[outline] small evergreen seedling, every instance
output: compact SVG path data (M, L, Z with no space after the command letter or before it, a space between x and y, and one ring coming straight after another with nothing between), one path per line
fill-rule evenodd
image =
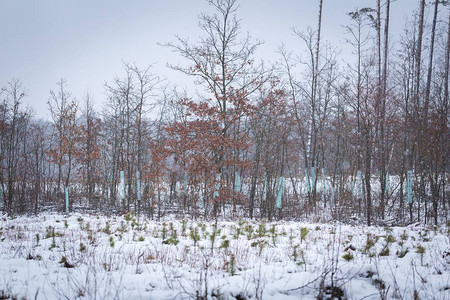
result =
M248 240L252 239L253 229L252 225L248 224L247 224L244 229L247 233L247 238Z
M102 231L107 234L109 235L111 234L111 230L109 222L107 221L105 225L105 227Z
M224 240L219 247L219 249L223 249L227 250L229 246L229 240Z
M416 253L420 254L424 254L426 250L425 247L419 244L417 248Z
M302 243L305 239L309 231L308 228L304 227L303 226L300 230L301 241Z
M236 271L236 265L235 258L234 254L230 254L230 273L233 277L235 275Z
M371 235L369 234L368 233L366 243L364 248L364 252L368 252L375 244L374 240L373 240Z
M272 240L272 244L275 245L276 245L277 234L276 229L274 224L269 231L271 234Z
M169 224L169 230L171 235L173 235L174 227L173 223L171 221Z
M130 212L124 215L124 219L127 221L131 221L132 219L132 212Z
M379 254L379 256L389 256L390 252L390 250L388 246L386 245L383 249Z
M260 238L265 236L266 232L266 225L264 220L259 224L258 233L258 234Z
M182 236L186 236L187 222L187 221L183 218L181 222L182 228Z
M121 233L122 236L127 230L127 228L124 222L125 221L121 221L121 225L120 226L117 230L118 231Z
M198 230L198 228L192 228L191 226L190 231L190 237L193 241L194 242L194 246L196 246L198 241L200 240L200 236Z
M348 252L346 252L342 257L345 261L349 262L349 261L353 260L354 257L352 253Z
M52 242L49 249L50 250L56 247L56 243L55 236L54 228L52 226L51 228L51 232Z
M90 222L87 222L84 228L85 231L88 232L90 231Z
M426 250L425 247L419 244L417 248L416 253L418 253L420 256L421 261L421 265L423 265L423 258Z
M289 244L292 245L293 243L294 236L292 227L290 230L289 239Z
M294 262L296 262L298 257L298 253L297 251L298 245L295 245L293 248L293 256L292 254Z
M385 239L387 243L393 243L395 242L395 238L393 237L394 236L390 234L386 236Z
M233 238L233 239L237 239L236 240L240 238L238 237L242 234L241 229L240 227L232 226L232 229L234 229Z
M178 244L178 235L176 230L173 230L172 235L172 239L175 241L177 242L174 244Z
M163 244L170 244L177 245L179 242L177 232L176 230L173 230L172 233L171 237L170 237L166 240L163 241Z

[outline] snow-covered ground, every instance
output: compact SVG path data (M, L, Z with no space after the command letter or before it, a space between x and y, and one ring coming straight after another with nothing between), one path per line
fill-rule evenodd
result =
M117 217L82 215L70 216L48 214L35 217L21 217L13 219L3 216L0 222L0 299L18 298L37 299L170 299L200 298L206 295L211 299L310 299L340 297L350 299L413 299L415 294L421 299L450 299L450 262L449 223L435 230L418 225L390 228L355 226L335 224L310 224L294 222L266 222L243 220L236 222L213 222L167 219L159 222L128 215Z

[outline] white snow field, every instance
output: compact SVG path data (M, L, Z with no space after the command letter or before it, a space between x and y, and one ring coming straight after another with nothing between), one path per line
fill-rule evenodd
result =
M270 222L243 220L236 222L219 221L179 220L170 217L160 221L153 221L128 214L120 217L45 214L37 217L20 217L12 219L3 215L0 222L0 299L234 299L450 299L450 262L449 223L435 229L416 224L405 227L371 227L334 224L310 224L295 222Z

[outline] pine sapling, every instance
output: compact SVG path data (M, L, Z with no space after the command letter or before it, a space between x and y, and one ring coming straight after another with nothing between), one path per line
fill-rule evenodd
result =
M193 241L194 243L194 247L195 247L200 239L200 234L199 236L198 228L192 228L191 226L190 231L190 237Z
M236 273L236 263L234 254L231 253L230 256L230 265L229 263L230 268L230 272L231 276L234 276Z
M301 243L305 240L307 235L309 231L308 228L304 227L303 227L300 229Z
M426 248L423 246L419 244L417 247L416 254L417 252L420 256L421 262L422 267L423 265L423 258L426 251Z
M349 261L353 260L354 257L352 253L350 252L346 252L342 257L345 261L349 262Z

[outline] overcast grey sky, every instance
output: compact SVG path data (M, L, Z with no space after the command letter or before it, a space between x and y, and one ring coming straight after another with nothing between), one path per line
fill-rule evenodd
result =
M80 100L87 91L94 97L98 108L105 98L104 83L124 74L121 60L137 64L142 67L155 62L154 72L181 86L190 84L191 79L166 68L166 63L184 62L175 54L157 44L173 41L175 35L189 37L191 41L196 41L201 33L199 29L197 16L203 11L211 11L211 7L203 0L28 0L0 0L0 86L4 86L10 78L19 78L29 92L23 103L31 106L35 109L37 117L48 117L47 104L50 89L56 89L55 83L61 78L65 78L73 96ZM289 49L301 52L301 43L292 33L291 28L305 29L308 25L315 27L317 23L318 0L237 0L240 5L238 16L242 21L243 31L248 31L254 37L265 42L257 52L258 57L273 61L277 60L276 51L283 41ZM375 6L375 0L325 0L323 10L323 37L339 47L344 39L344 31L341 26L348 23L349 17L345 14L357 7ZM417 6L417 0L397 0L391 5L392 35L396 37L401 31L405 20Z

